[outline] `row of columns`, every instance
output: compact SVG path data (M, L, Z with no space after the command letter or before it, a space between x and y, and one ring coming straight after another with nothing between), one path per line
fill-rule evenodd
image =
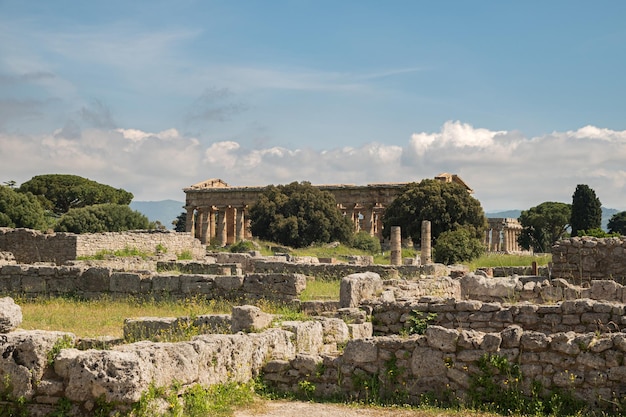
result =
M488 229L485 232L485 245L488 251L495 252L521 252L522 249L518 242L518 239L522 231L522 227L517 223L504 221L500 224L490 224Z
M202 244L217 244L221 246L225 246L251 237L250 232L249 221L246 216L246 206L236 207L231 206L217 207L213 206L211 207L186 207L187 212L186 223L186 231L190 233L201 241Z
M382 240L382 215L384 211L383 206L379 205L364 206L356 205L349 207L341 205L339 207L343 214L353 222L355 232L364 231L373 236L375 236Z

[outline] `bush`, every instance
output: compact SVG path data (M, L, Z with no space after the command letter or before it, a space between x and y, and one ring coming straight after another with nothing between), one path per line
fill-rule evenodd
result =
M367 232L361 231L354 236L351 246L356 249L359 249L367 252L373 255L381 252L381 246L378 237L372 236Z
M56 231L64 232L81 233L118 232L122 231L145 229L153 228L147 217L140 213L132 210L129 206L116 204L102 204L72 209L62 216L55 228Z
M256 248L253 242L245 240L242 240L230 246L229 251L233 253L243 253L250 252L256 250Z
M485 249L480 240L474 237L468 230L462 228L441 233L434 247L434 261L438 263L448 264L453 264L471 260L480 257Z

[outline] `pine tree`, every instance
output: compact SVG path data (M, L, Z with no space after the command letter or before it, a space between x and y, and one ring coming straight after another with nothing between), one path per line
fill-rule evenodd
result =
M601 228L602 216L601 203L594 190L584 184L578 184L572 198L572 206L570 223L572 236L577 236L580 231Z

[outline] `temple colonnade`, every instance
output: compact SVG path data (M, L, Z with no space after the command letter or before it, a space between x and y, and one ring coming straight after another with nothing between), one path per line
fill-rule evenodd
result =
M522 231L522 227L518 220L513 218L488 218L488 226L485 232L485 238L484 243L488 251L493 252L501 252L510 253L523 252L518 242L518 239Z

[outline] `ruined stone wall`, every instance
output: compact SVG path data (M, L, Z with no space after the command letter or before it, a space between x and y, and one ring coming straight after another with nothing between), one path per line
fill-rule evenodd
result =
M552 271L553 277L563 278L578 285L596 279L611 279L623 284L626 284L626 237L612 238L575 237L557 242L552 249Z
M477 331L430 326L422 336L400 337L380 337L350 341L341 356L299 355L290 360L273 360L265 366L263 375L265 382L285 392L302 392L303 381L307 381L308 394L318 397L343 396L355 400L365 400L375 395L381 398L399 398L410 403L419 403L422 394L431 394L440 399L446 394L456 398L464 398L470 389L472 379L484 375L477 363L486 355L498 355L519 366L520 375L502 373L489 378L502 386L518 389L530 395L533 382L540 382L545 392L555 389L572 392L574 396L585 399L592 408L611 406L609 401L622 398L626 393L624 356L626 352L626 334L620 333L597 335L593 333L557 333L549 335L512 326L499 332L485 333Z
M296 299L306 286L306 277L300 274L260 273L241 275L167 274L160 274L147 271L141 272L126 272L116 271L110 268L91 268L85 269L74 266L7 265L0 267L0 295L19 295L29 297L67 295L75 295L88 298L96 298L106 295L117 297L132 296L162 298L183 298L197 296L208 298L251 299L265 298L272 300L290 301Z
M41 262L52 262L60 265L77 257L94 255L100 251L107 250L113 251L128 248L132 248L149 253L155 253L157 247L174 255L189 251L194 258L200 258L205 256L205 250L202 244L188 233L181 233L160 230L144 231L115 232L90 234L56 233L44 233L29 229L0 228L0 251L12 252L16 261L23 264Z
M580 333L589 332L605 333L626 330L626 314L624 304L586 299L575 299L553 304L533 304L529 303L505 304L466 300L445 299L436 297L424 297L418 301L388 303L377 301L369 301L364 303L372 308L372 321L376 335L386 335L406 333L419 322L434 324L452 329L470 329L485 332L498 332L512 325L518 325L528 330L546 333L567 332L571 331Z

